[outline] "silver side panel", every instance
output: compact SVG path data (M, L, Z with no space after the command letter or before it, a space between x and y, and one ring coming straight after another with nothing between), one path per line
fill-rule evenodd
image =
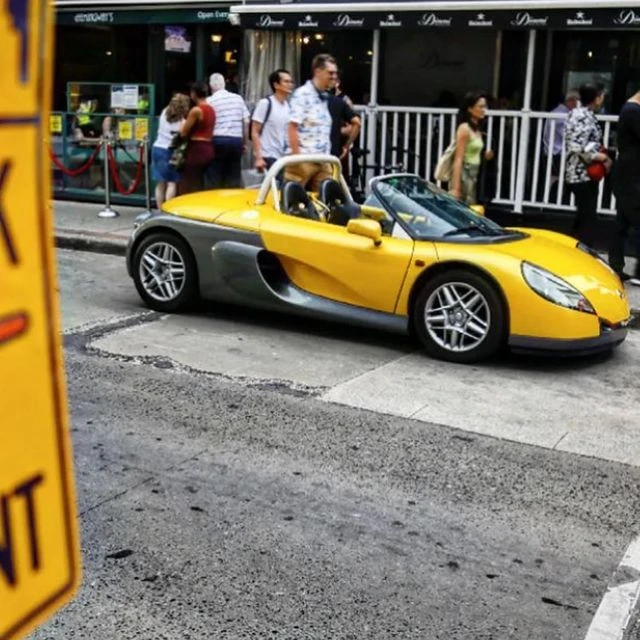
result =
M261 257L266 258L267 252L258 234L213 224L200 222L163 214L155 214L143 221L131 237L127 251L127 266L131 275L131 261L137 240L152 229L168 228L180 234L192 248L197 264L201 296L206 299L215 300L335 321L400 333L408 332L408 318L337 302L305 292L283 277L270 277L261 270Z
M206 297L274 310L298 314L320 319L335 320L355 325L381 329L393 332L404 333L408 332L408 321L406 317L366 309L334 301L305 292L287 280L267 281L260 264L260 254L267 251L262 248L232 241L220 241L211 250L213 270L217 273L218 282L216 288Z
M202 297L209 298L211 290L218 286L218 281L211 265L211 248L221 240L229 240L262 247L261 239L257 234L228 227L188 219L160 213L147 218L134 232L130 239L127 251L127 267L131 276L131 262L135 245L140 237L152 230L170 229L181 235L191 247L195 257L198 270L200 289Z

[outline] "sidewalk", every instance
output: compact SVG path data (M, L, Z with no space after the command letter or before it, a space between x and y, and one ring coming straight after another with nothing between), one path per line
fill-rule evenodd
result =
M73 249L120 255L124 255L129 237L133 229L134 218L145 211L143 207L135 207L114 205L112 208L119 213L119 217L113 218L100 218L97 213L105 208L102 204L56 200L52 202L54 210L54 226L56 246L63 248Z
M120 215L116 218L99 218L97 214L105 205L99 204L57 200L53 201L56 247L120 255L124 255L129 236L133 228L133 223L136 216L144 212L144 207L113 206ZM630 302L634 315L640 315L640 287L628 285L627 290ZM631 267L629 263L626 270L631 273Z

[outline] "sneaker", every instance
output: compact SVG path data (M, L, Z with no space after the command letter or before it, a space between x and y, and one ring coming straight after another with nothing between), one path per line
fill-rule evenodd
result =
M627 281L629 285L640 286L640 275L636 275L634 276L629 276Z

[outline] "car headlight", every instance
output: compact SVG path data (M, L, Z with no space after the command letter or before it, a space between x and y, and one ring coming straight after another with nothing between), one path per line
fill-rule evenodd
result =
M560 306L588 313L594 314L595 311L587 299L574 287L563 279L540 267L534 265L524 261L521 266L523 278L534 291L547 300Z

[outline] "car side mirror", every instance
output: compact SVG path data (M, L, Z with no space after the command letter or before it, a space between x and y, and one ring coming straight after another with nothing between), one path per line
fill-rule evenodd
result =
M381 238L382 236L382 229L380 223L374 220L368 219L350 219L347 225L347 232L372 239L375 246L379 246L382 242Z

